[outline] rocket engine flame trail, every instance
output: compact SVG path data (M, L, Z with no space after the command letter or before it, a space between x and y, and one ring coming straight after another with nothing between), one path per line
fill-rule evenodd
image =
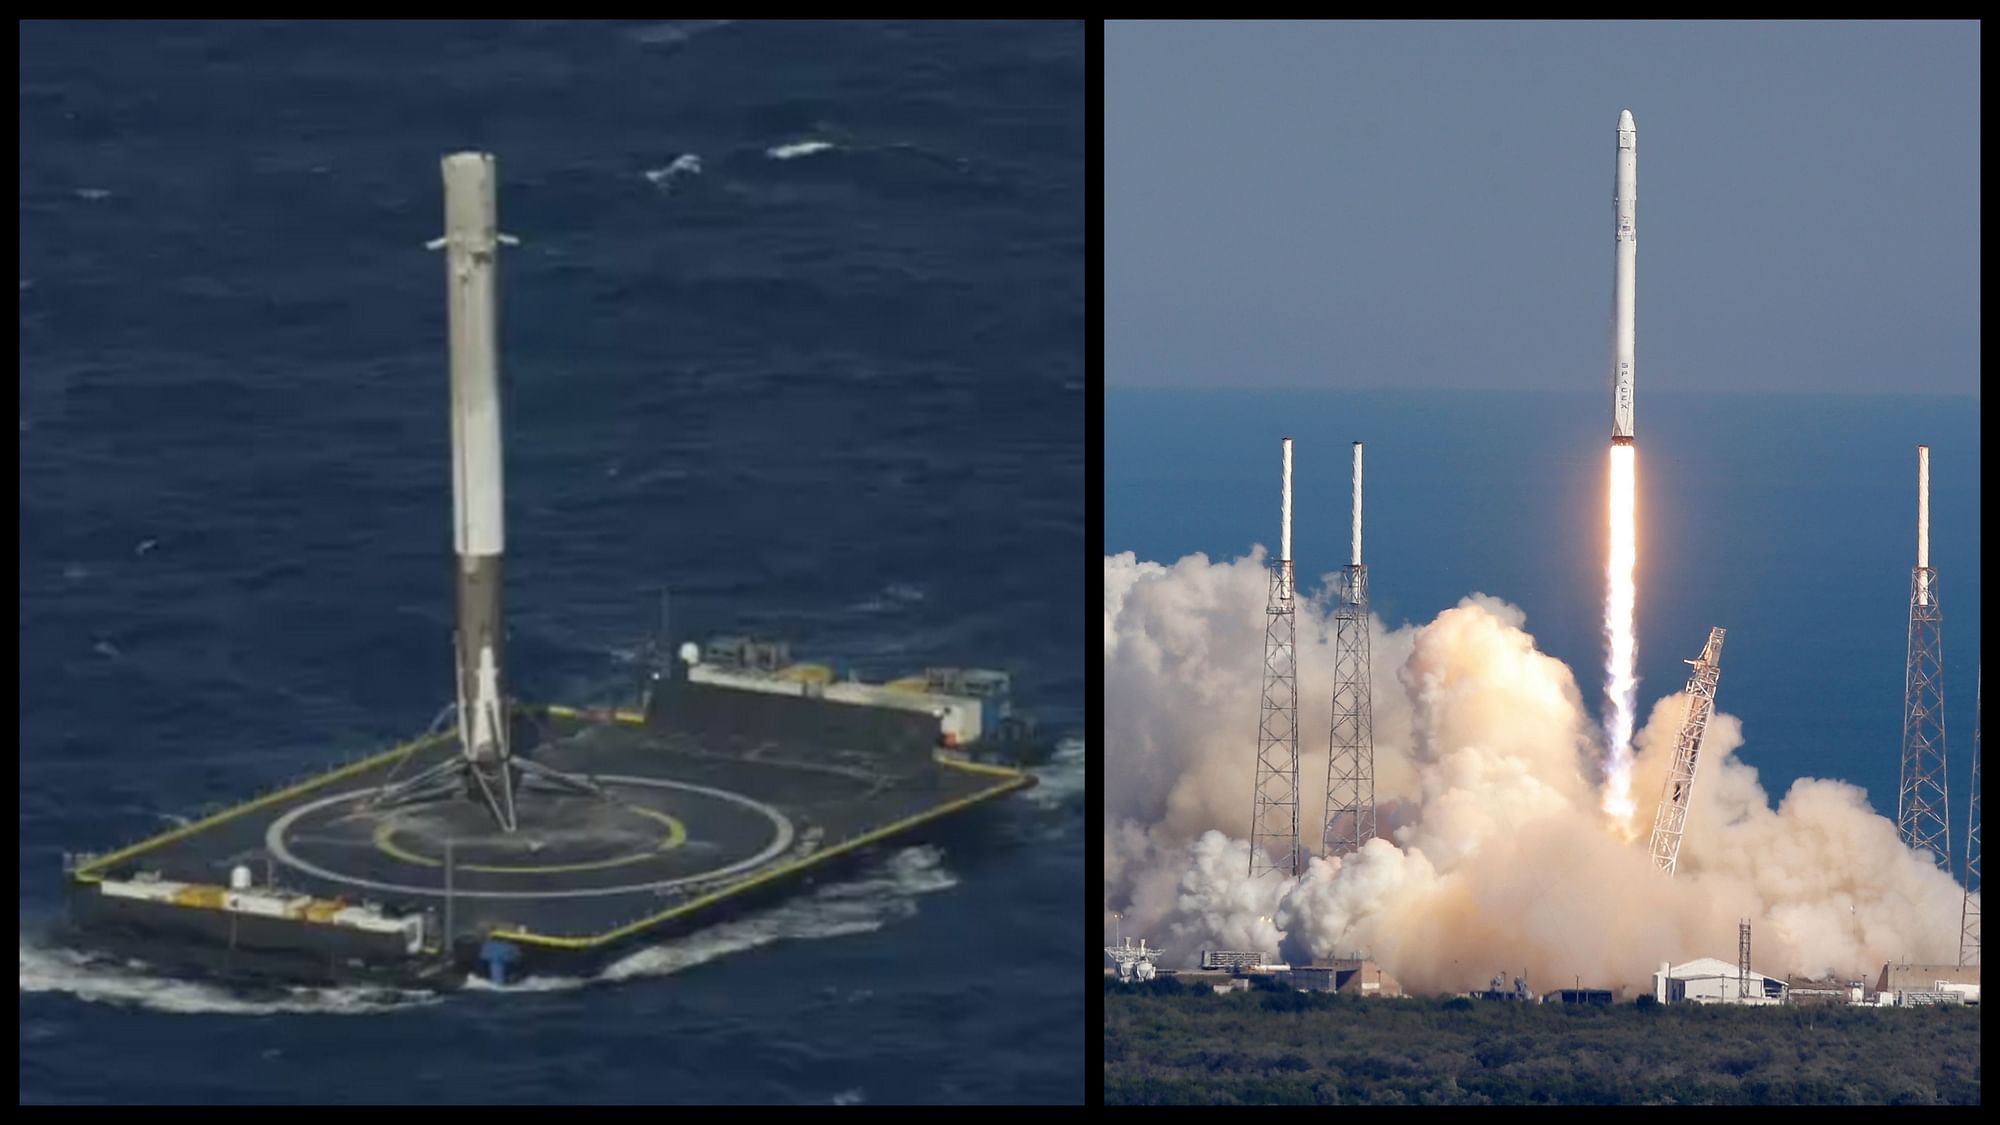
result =
M1636 706L1635 566L1636 562L1635 490L1636 450L1630 443L1610 446L1609 539L1605 628L1608 647L1606 689L1608 707L1605 719L1607 747L1603 809L1621 822L1629 820L1635 810L1630 794L1631 742Z
M1636 560L1634 409L1637 158L1636 126L1629 109L1619 114L1614 183L1614 261L1611 346L1612 436L1609 465L1609 526L1605 623L1607 658L1603 808L1630 835L1634 806L1630 796L1632 755L1631 742L1636 710L1635 564Z

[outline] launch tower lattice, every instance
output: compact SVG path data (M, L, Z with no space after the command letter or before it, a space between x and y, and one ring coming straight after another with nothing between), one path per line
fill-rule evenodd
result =
M1675 872L1702 741L1708 720L1712 714L1719 675L1719 657L1725 634L1724 628L1713 627L1698 660L1686 661L1694 667L1686 688L1688 701L1684 719L1658 807L1651 842L1651 852L1655 868L1671 876Z
M1290 557L1291 441L1284 441L1281 557L1272 565L1266 615L1267 620L1249 872L1253 877L1273 870L1295 876L1300 871L1297 724L1297 691L1293 562Z
M1941 619L1937 573L1928 563L1928 446L1919 446L1919 510L1918 561L1912 572L1906 658L1906 685L1897 818L1899 837L1906 846L1930 852L1934 861L1949 873L1952 863L1948 817L1948 793L1942 668Z
M1979 726L1980 688L1976 688L1975 725L1971 766L1967 840L1965 858L1959 965L1963 967L1978 965L1980 940L1979 923L1979 768L1980 746Z
M1335 685L1331 711L1326 808L1322 837L1322 854L1331 857L1357 851L1376 835L1374 793L1368 590L1367 568L1361 562L1361 518L1362 442L1353 443L1353 511L1351 564L1342 569L1335 613Z

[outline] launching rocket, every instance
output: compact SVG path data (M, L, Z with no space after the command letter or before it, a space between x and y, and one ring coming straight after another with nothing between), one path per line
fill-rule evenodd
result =
M1611 376L1613 403L1612 444L1631 444L1633 440L1634 387L1637 171L1636 166L1636 127L1630 110L1622 111L1618 121L1615 182L1615 259L1611 359Z

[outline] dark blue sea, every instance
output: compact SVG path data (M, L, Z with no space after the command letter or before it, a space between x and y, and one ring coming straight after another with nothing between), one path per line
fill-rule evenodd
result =
M1979 428L1977 399L1941 397L1674 394L1641 390L1637 415L1639 699L1642 720L1660 697L1680 691L1712 625L1727 628L1716 707L1744 720L1743 760L1755 767L1774 802L1800 776L1839 778L1864 787L1876 811L1895 817L1911 571L1916 549L1916 444L1932 446L1932 562L1940 577L1953 856L1962 852L1979 657ZM1539 648L1569 665L1590 707L1603 709L1605 510L1609 408L1605 393L1175 391L1117 389L1106 394L1104 550L1166 563L1195 552L1231 559L1278 541L1281 437L1295 438L1294 556L1301 588L1311 593L1349 558L1350 441L1365 443L1364 549L1373 607L1389 627L1429 620L1475 591L1519 605ZM1254 730L1254 701L1246 697L1244 732Z
M439 157L466 148L497 154L501 228L521 239L500 261L511 679L521 697L578 703L630 700L662 587L671 589L675 633L762 632L873 680L943 663L1005 667L1046 727L1081 730L1094 562L1086 544L1085 36L1080 24L789 24L683 23L23 24L20 30L20 1095L22 1102L1075 1102L1084 1096L1082 759L1055 761L1034 793L980 809L925 844L888 850L840 884L621 961L602 977L432 998L331 990L257 999L77 960L53 941L64 849L105 849L423 729L451 695L450 507L443 281Z

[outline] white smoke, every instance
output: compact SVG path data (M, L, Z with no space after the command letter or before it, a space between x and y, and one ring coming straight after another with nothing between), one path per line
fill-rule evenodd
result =
M1602 813L1604 744L1570 669L1536 649L1520 609L1476 594L1424 624L1370 634L1380 839L1342 860L1315 859L1299 878L1249 877L1248 832L1268 574L1262 549L1221 563L1196 554L1167 567L1125 554L1105 557L1106 932L1119 912L1123 934L1166 947L1165 964L1193 964L1201 947L1278 952L1295 961L1366 951L1407 987L1426 991L1469 988L1499 971L1643 990L1660 962L1735 955L1738 918L1752 918L1757 970L1872 979L1885 960L1955 960L1960 892L1953 878L1897 842L1894 824L1871 810L1859 788L1837 781L1801 779L1774 810L1753 769L1736 755L1744 740L1740 721L1718 710L1708 725L1676 876L1651 871L1648 832L1686 703L1679 693L1660 699L1633 740L1632 791L1640 810L1633 824ZM1313 845L1323 816L1332 679L1332 626L1326 602L1301 598L1297 617L1302 837Z

